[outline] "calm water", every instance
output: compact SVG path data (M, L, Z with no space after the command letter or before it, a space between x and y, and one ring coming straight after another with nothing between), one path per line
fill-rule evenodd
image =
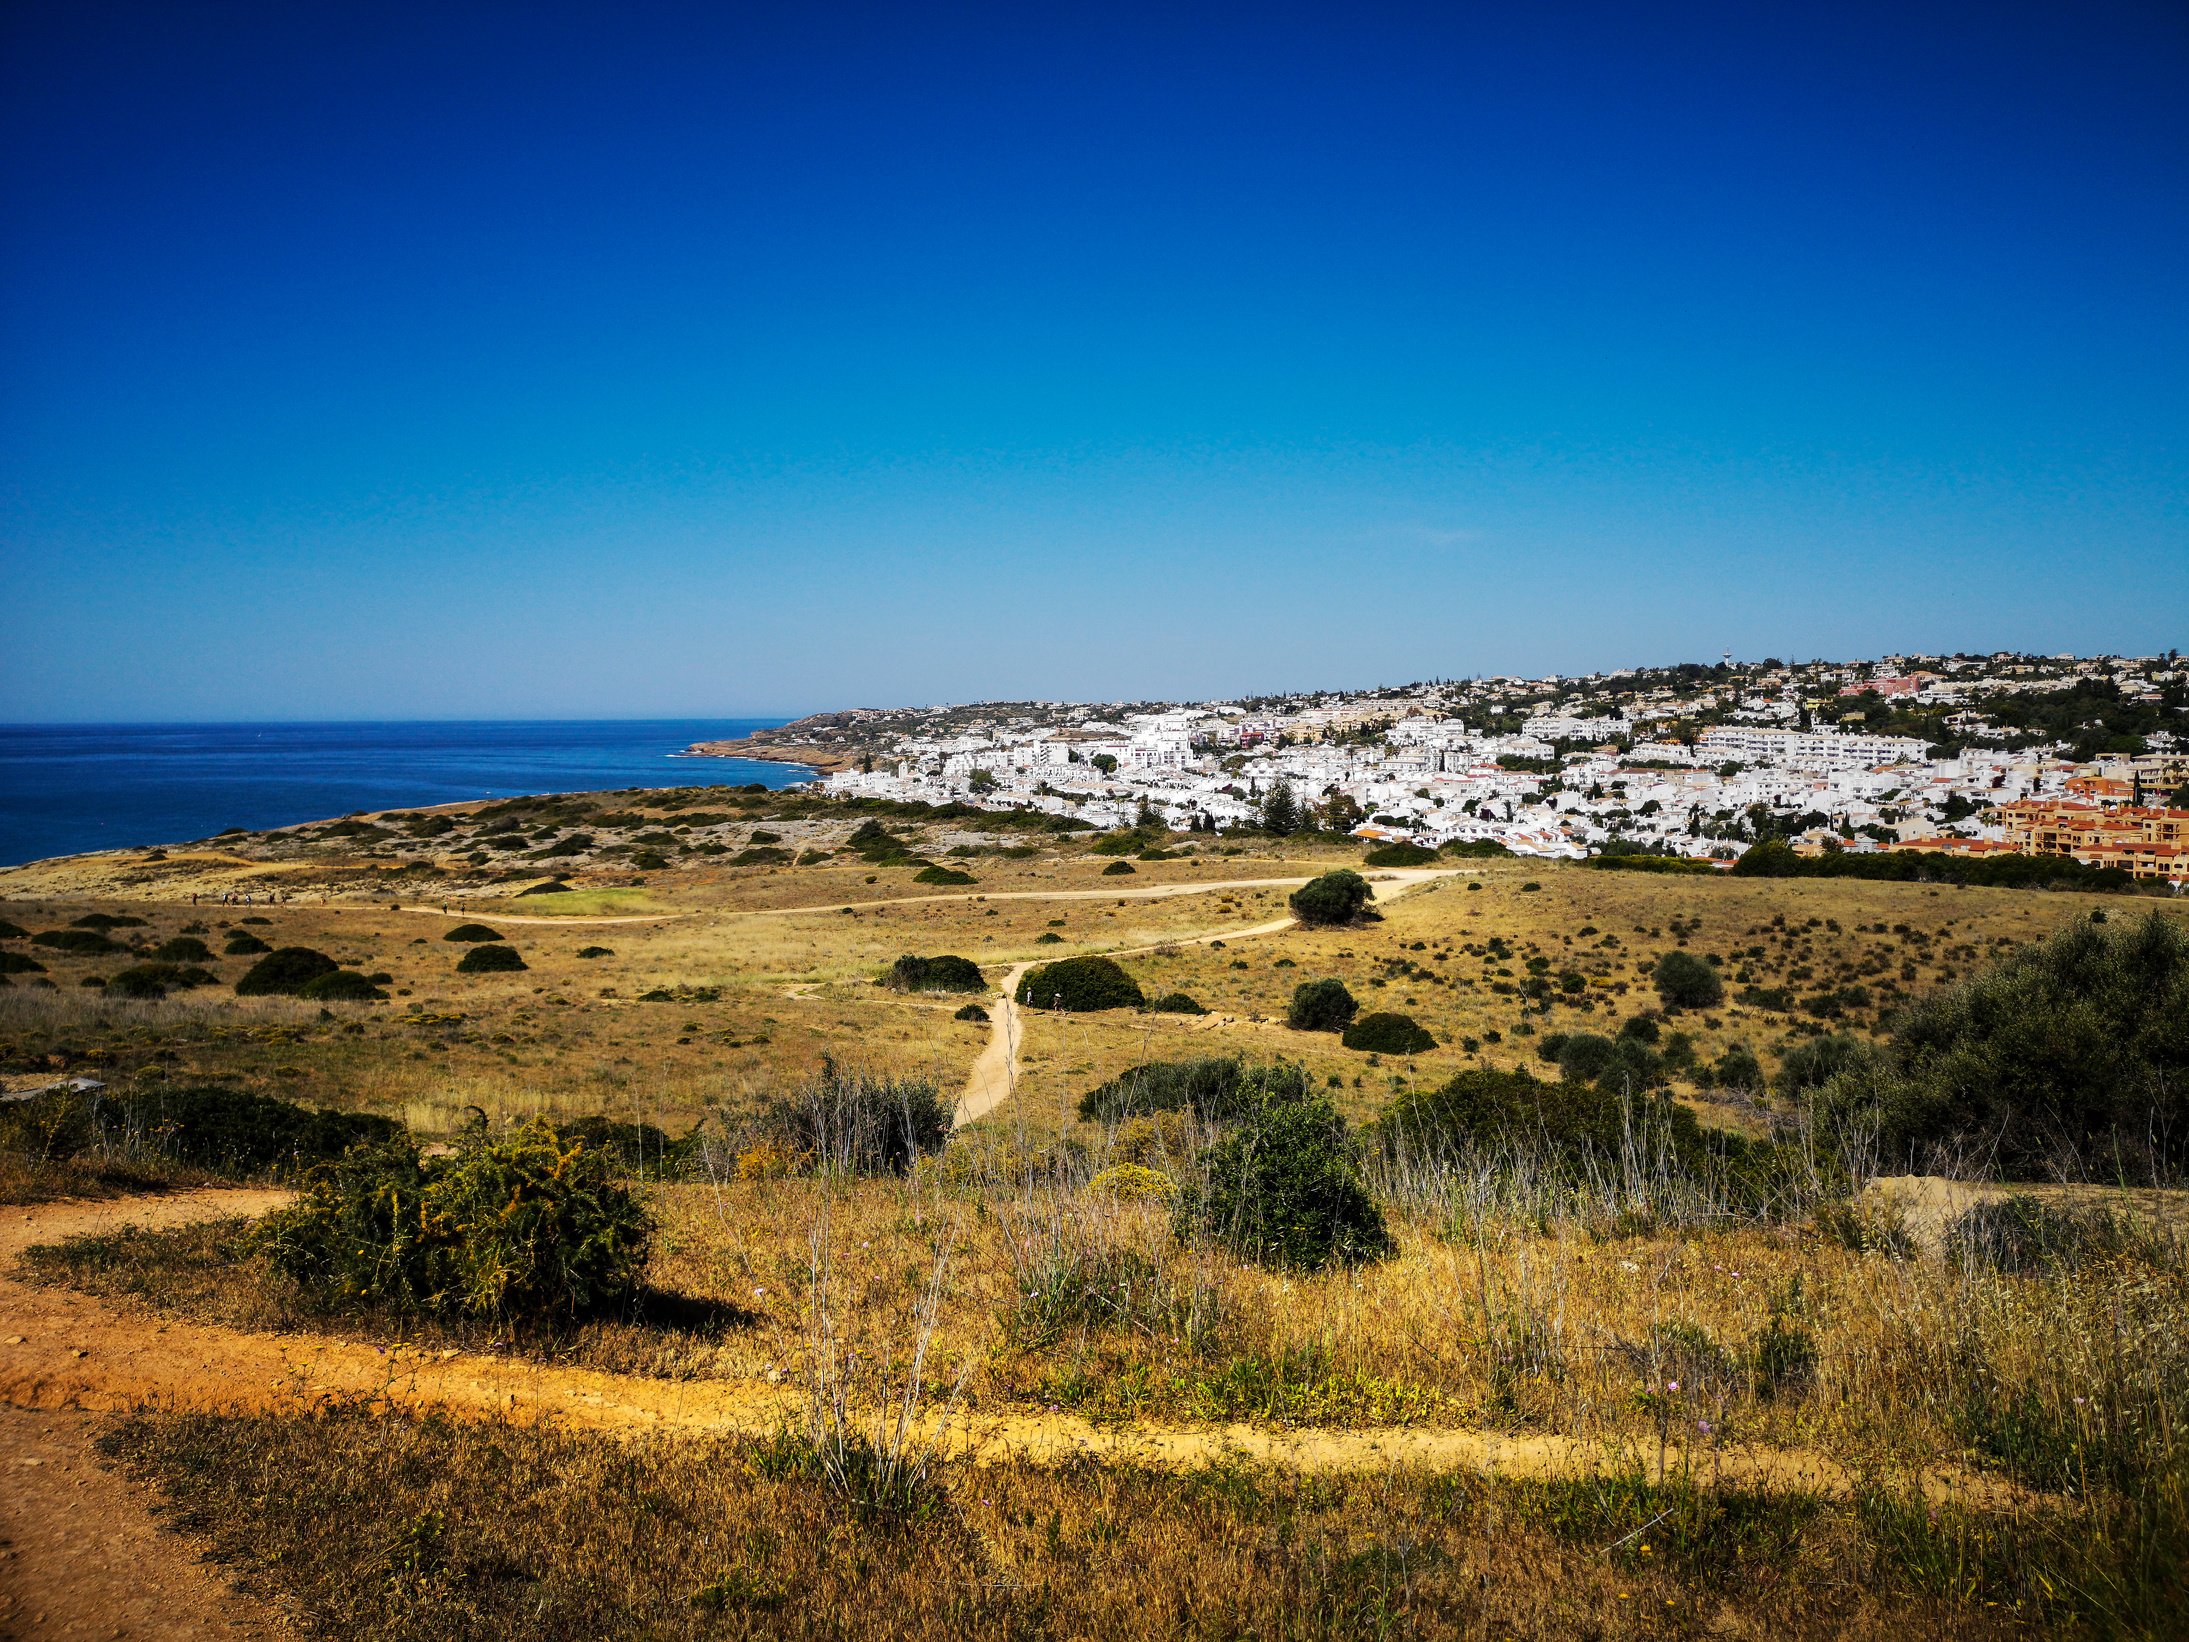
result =
M732 759L673 757L694 741L735 738L783 720L730 720L94 726L0 726L0 866L77 852L201 839L230 827L263 829L362 811L534 793L653 786L764 784L780 788L811 776L800 767Z

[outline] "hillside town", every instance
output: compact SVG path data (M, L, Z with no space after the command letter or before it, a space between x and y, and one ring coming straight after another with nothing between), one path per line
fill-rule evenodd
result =
M1864 662L1733 662L1538 678L1498 677L1187 704L1007 703L831 714L784 727L770 747L730 743L699 749L816 761L829 794L1039 810L1109 827L1151 820L1191 832L1310 827L1432 847L1478 842L1538 858L1649 852L1730 862L1761 838L1787 839L1798 851L1907 849L2063 854L2181 886L2189 876L2189 674L2172 650L2156 657L1894 656Z

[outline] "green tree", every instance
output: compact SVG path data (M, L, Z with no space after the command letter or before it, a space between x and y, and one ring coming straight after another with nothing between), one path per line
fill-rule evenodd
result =
M1316 877L1292 894L1288 903L1301 924L1313 926L1333 926L1351 923L1363 915L1374 895L1365 879L1351 869L1339 869Z
M1280 779L1265 796L1261 807L1260 823L1264 830L1275 836L1288 836L1300 828L1300 814L1298 805L1288 779Z

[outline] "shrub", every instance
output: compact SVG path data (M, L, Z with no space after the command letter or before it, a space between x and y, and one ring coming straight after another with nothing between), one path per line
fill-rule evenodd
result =
M987 1024L991 1017L986 1009L979 1003L967 1003L954 1012L953 1019L962 1021Z
M1715 1007L1724 1001L1724 988L1716 969L1691 953L1675 949L1662 955L1655 967L1652 979L1666 1010Z
M1101 1170L1089 1180L1089 1190L1122 1201L1167 1201L1177 1198L1178 1186L1167 1174L1141 1164L1123 1161Z
M1717 1087L1761 1091L1766 1085L1765 1075L1758 1057L1744 1044L1735 1044L1726 1050L1712 1068L1712 1078Z
M1464 841L1452 840L1441 847L1440 853L1448 858L1461 859L1490 859L1511 857L1513 851L1495 840L1479 839Z
M1209 1010L1189 995L1182 992L1173 992L1159 998L1149 1006L1152 1012L1188 1015L1207 1015Z
M2110 1259L2138 1251L2143 1241L2123 1218L2103 1207L2048 1203L2021 1192L2002 1199L1978 1203L1960 1214L1947 1229L1943 1244L1947 1253L1957 1259L2011 1273L2028 1273L2052 1267L2072 1268L2096 1259Z
M306 984L297 995L311 1001L385 1001L388 995L370 977L353 970L338 969Z
M925 957L906 955L897 959L884 977L884 983L892 989L900 991L983 992L986 984L978 966L962 956L944 955Z
M810 1167L832 1172L868 1175L905 1173L919 1156L940 1150L948 1138L954 1117L937 1084L927 1077L899 1077L844 1069L825 1059L820 1074L763 1106L759 1125L766 1140Z
M45 973L45 966L26 954L11 952L0 952L0 975L23 973Z
M1200 1178L1180 1196L1175 1224L1181 1237L1206 1236L1248 1260L1277 1268L1310 1271L1383 1259L1395 1251L1395 1244L1361 1176L1357 1154L1342 1116L1324 1095L1304 1092L1250 1100L1231 1131L1203 1150L1198 1161Z
M794 852L781 848L761 845L746 847L729 856L727 864L734 867L761 865L783 865L793 863ZM666 859L653 852L644 852L634 859L634 864L648 870L658 870L667 865ZM650 855L652 860L651 866L645 857Z
M269 944L247 931L238 930L230 933L224 944L223 953L229 956L255 956L265 954L271 950Z
M1118 860L1110 863L1103 868L1100 875L1105 876L1112 876L1135 875L1137 870L1129 861Z
M1526 1071L1478 1068L1460 1072L1438 1089L1409 1091L1394 1100L1376 1126L1386 1151L1499 1157L1511 1162L1529 1160L1568 1180L1616 1172L1635 1154L1668 1156L1687 1173L1702 1167L1714 1142L1741 1150L1735 1137L1707 1138L1692 1113L1660 1094L1633 1096L1589 1082L1546 1084Z
M630 1298L637 1288L651 1254L651 1224L635 1196L615 1178L609 1152L561 1139L548 1124L538 1120L501 1136L463 1138L453 1156L427 1159L407 1144L357 1151L314 1173L297 1203L268 1217L256 1235L275 1265L330 1310L375 1305L399 1312L482 1319L519 1327L562 1325Z
M1399 1055L1410 1055L1436 1048L1436 1039L1409 1016L1392 1012L1377 1012L1358 1018L1342 1032L1341 1042L1345 1048L1359 1051Z
M160 962L134 965L109 978L107 985L108 995L144 1000L158 999L171 989L184 989L217 983L218 977L201 967Z
M289 1102L223 1086L183 1086L134 1092L117 1098L69 1092L40 1098L67 1112L79 1148L104 1142L127 1149L137 1149L219 1173L245 1176L281 1171L338 1157L354 1145L382 1143L401 1134L401 1126L386 1117L310 1109Z
M1287 1026L1295 1030L1327 1032L1342 1031L1358 1013L1358 1003L1340 978L1327 978L1302 983L1295 989L1287 1014Z
M1077 1105L1081 1118L1113 1123L1144 1115L1190 1110L1206 1122L1222 1122L1237 1116L1246 1105L1267 1096L1304 1096L1309 1089L1303 1069L1291 1064L1250 1065L1235 1057L1204 1057L1188 1061L1147 1063L1131 1068L1085 1094Z
M1146 1000L1138 984L1112 959L1096 956L1069 958L1031 969L1022 979L1015 1001L1036 1008L1054 1008L1072 1012L1089 1012L1124 1007L1142 1008Z
M590 945L578 949L574 956L582 960L591 960L614 956L613 950L600 945Z
M0 940L26 939L30 933L21 926L0 917Z
M39 932L31 937L33 944L76 955L99 955L121 950L119 946L97 930L63 929Z
M1776 1092L1789 1099L1801 1099L1813 1094L1870 1052L1863 1041L1847 1034L1829 1034L1804 1041L1788 1051L1782 1060L1776 1083Z
M1359 874L1348 869L1340 869L1320 876L1293 892L1289 900L1292 911L1302 924L1313 926L1333 926L1351 923L1361 918L1373 897L1371 887Z
M154 959L163 962L201 964L210 960L213 954L202 940L194 936L177 936L160 944L151 954Z
M1437 860L1437 851L1409 842L1398 841L1385 844L1368 852L1364 859L1364 865L1377 868L1422 866Z
M132 915L122 915L94 912L79 917L71 921L71 928L94 930L103 933L119 927L144 927L146 919Z
M565 1145L581 1144L606 1156L621 1170L663 1176L682 1172L697 1148L698 1127L681 1140L674 1139L658 1126L642 1122L627 1122L595 1114L554 1126L556 1134Z
M970 885L977 882L975 876L958 869L939 865L928 865L914 875L914 883L943 886L957 886Z
M524 971L528 967L514 948L505 945L488 944L472 947L456 965L457 973L492 973Z
M444 934L443 940L447 942L472 943L499 942L504 938L487 925L477 922L466 922L454 926Z
M324 975L333 973L339 966L324 953L305 947L277 948L260 959L234 984L237 995L296 995L306 985Z
M1885 1160L1928 1168L1941 1152L1984 1163L2011 1177L2044 1178L2060 1172L2165 1183L2189 1168L2189 932L2157 912L2135 922L2077 923L2009 955L1977 975L1926 996L1899 1016L1883 1054L1840 1071L1815 1097L1818 1117L1836 1129L1874 1135Z

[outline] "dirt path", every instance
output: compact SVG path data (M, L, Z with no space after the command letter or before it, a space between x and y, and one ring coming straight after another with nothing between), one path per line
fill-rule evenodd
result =
M153 1642L269 1642L295 1634L263 1605L230 1589L193 1541L162 1530L153 1513L153 1491L102 1465L93 1447L95 1420L86 1414L0 1409L0 1639L132 1638Z
M716 915L728 917L781 917L861 911L874 908L956 902L1106 900L1157 900L1229 890L1300 887L1311 880L1307 877L1255 878L1169 884L1137 888L1113 888L993 891L894 897L836 904L726 911ZM1441 878L1466 875L1469 869L1387 869L1369 875L1370 883L1394 885L1401 893Z
M376 1345L315 1335L248 1333L161 1318L147 1309L20 1281L9 1268L25 1246L130 1225L175 1226L199 1219L260 1212L282 1198L277 1192L222 1190L116 1202L51 1204L4 1211L0 1245L0 1404L40 1411L121 1411L147 1405L179 1411L297 1411L336 1401L439 1410L460 1417L556 1420L603 1431L767 1435L802 1417L797 1387L754 1381L670 1381L535 1364L487 1354ZM1236 1459L1322 1473L1378 1471L1400 1466L1471 1469L1518 1477L1565 1475L1634 1463L1592 1442L1556 1436L1517 1437L1464 1428L1285 1430L1239 1424L1217 1427L1099 1427L1064 1413L976 1413L954 1422L947 1447L977 1464L1021 1457L1049 1463L1079 1459L1183 1469ZM1846 1498L1854 1481L1836 1461L1797 1451L1729 1448L1672 1457L1728 1483L1804 1488ZM1942 1473L1925 1483L1937 1496L1989 1502L2006 1497L1998 1483Z
M954 1127L962 1127L994 1111L1016 1091L1018 1049L1023 1037L1015 993L1034 960L1016 963L1005 975L1000 996L992 1005L990 1040L976 1060L957 1103ZM1296 926L1290 916L1244 928L1228 928L1171 938L1134 947L1111 949L1098 955L1116 958L1181 947L1279 934ZM1381 874L1371 881L1397 885L1393 893L1378 900L1386 904L1413 888L1455 874L1452 870L1404 869ZM1237 883L1184 886L1195 891L1239 887ZM1246 883L1306 883L1306 879L1286 880L1250 880ZM1165 886L1160 894L1178 893L1180 886ZM1073 897L1087 892L1065 892Z

